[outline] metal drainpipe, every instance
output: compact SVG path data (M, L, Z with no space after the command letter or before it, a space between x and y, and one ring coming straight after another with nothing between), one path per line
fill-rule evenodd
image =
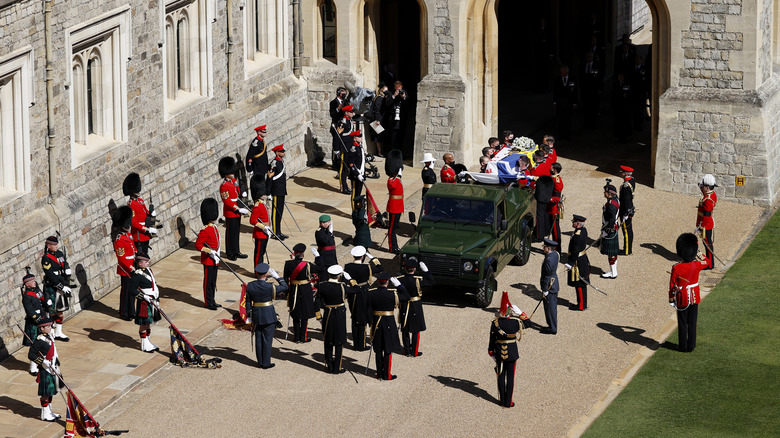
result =
M232 76L234 68L233 63L234 63L233 56L233 33L232 29L233 13L233 4L232 0L226 0L226 8L227 12L226 16L227 24L227 92L228 108L232 110L235 105L232 88L233 84Z
M44 0L44 18L45 40L45 74L47 109L47 129L46 146L48 154L50 203L57 197L57 190L55 168L56 163L55 148L54 110L53 99L53 85L52 38L51 17L53 0Z
M295 76L299 78L301 77L301 33L302 27L300 9L300 0L292 0L293 12L293 41L294 45L293 52L293 68Z

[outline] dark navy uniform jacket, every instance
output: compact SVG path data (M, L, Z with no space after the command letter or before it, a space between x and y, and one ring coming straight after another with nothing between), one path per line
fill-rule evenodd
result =
M273 303L277 292L285 292L288 288L286 282L280 278L278 285L274 285L264 280L258 280L251 282L247 285L246 296L246 309L247 315L251 315L252 324L261 325L276 324L277 318Z

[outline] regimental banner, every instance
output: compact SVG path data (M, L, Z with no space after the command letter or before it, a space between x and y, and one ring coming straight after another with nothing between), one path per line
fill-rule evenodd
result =
M239 330L252 331L252 324L244 322L240 320L225 319L221 319L222 324L226 329L233 330Z
M366 205L368 219L368 223L369 227L373 225L376 221L376 214L380 211L370 191L366 185L366 198L368 201Z
M71 391L68 388L67 395L67 409L66 413L65 438L88 438L101 437L105 436L105 432L86 410Z

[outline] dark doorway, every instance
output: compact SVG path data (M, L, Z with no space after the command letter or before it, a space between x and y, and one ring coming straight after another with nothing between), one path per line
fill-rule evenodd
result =
M380 21L378 43L378 58L380 71L379 78L386 83L392 93L394 81L401 81L407 97L401 106L400 125L395 135L397 139L395 146L403 151L404 157L409 158L413 153L414 133L417 99L417 85L421 79L421 10L417 0L382 0L380 6ZM387 121L391 131L395 124L395 120ZM389 116L394 117L393 110ZM390 150L386 145L385 149Z

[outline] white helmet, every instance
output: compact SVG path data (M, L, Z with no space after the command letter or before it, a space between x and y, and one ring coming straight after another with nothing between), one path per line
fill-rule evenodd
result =
M715 178L712 174L705 174L702 179L700 184L698 185L703 186L708 186L713 187L717 186Z

